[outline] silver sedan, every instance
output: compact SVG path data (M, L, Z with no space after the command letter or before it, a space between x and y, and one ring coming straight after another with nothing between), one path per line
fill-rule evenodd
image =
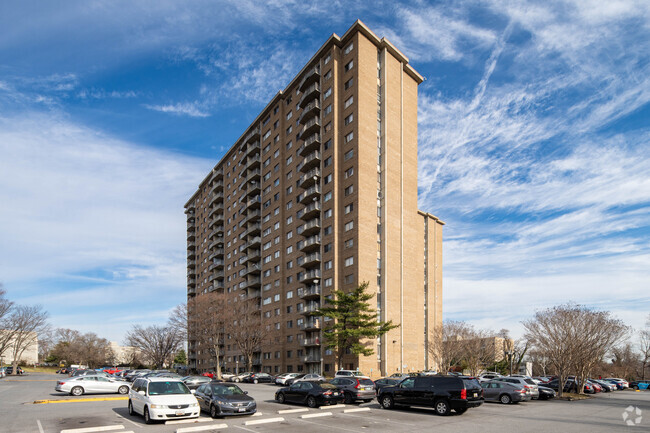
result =
M127 382L98 375L96 376L85 376L71 377L59 380L55 387L55 391L64 392L77 396L88 393L111 393L128 394L131 385Z

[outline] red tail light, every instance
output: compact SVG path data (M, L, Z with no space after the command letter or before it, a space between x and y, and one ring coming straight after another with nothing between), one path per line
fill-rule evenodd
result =
M360 387L360 382L357 378L356 382L357 381L356 385L354 386L356 390L357 389Z
M323 395L328 395L326 396L332 395L332 391L326 391L328 392L324 392Z
M464 400L468 399L467 398L467 391L466 389L462 389L461 391L460 398Z

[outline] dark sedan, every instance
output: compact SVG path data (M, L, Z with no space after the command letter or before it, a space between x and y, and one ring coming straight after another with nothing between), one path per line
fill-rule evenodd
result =
M274 380L273 376L267 373L263 373L259 372L261 373L252 373L248 376L242 378L242 382L249 383L272 383Z
M213 418L222 416L241 415L251 415L255 413L257 409L255 400L237 386L233 384L219 383L207 383L199 386L194 394L198 401L201 409L210 413Z
M196 389L201 385L206 384L212 382L212 379L208 377L202 376L187 376L182 378L182 380L185 384L190 390L195 389Z
M539 393L539 400L548 400L556 397L556 392L552 389L548 387L540 385L538 385Z
M329 383L324 383L317 381L303 381L294 383L288 387L282 388L277 391L274 399L280 403L295 403L306 404L310 407L315 407L340 403L343 401L344 397L337 387Z
M483 389L485 401L497 401L503 404L518 403L522 401L527 401L531 399L531 397L523 386L506 382L494 381L487 381L479 383Z

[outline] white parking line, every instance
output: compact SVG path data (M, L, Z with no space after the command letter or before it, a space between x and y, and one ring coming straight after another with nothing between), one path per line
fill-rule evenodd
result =
M138 424L131 420L120 415L116 413L116 416L136 426L136 427L143 428L143 426L139 424Z
M246 421L244 425L252 425L265 424L267 423L282 422L286 420L282 417L278 417L274 418L270 418L257 420Z
M165 425L185 424L201 422L210 422L214 421L212 418L208 417L201 417L197 418L194 418L178 420L171 420L165 421Z
M263 413L261 412L257 412L251 415L252 416L263 416Z
M40 420L37 420L37 424L39 429L39 433L44 433L44 431L41 423Z
M363 407L365 408L347 409L346 409L342 412L346 413L359 412L366 411L370 411L371 409L367 407Z
M320 409L323 410L336 409L340 408L344 408L347 406L344 404L335 404L337 405L321 406Z
M222 424L215 424L192 427L179 428L174 432L177 433L185 433L203 431L218 429L223 429L228 427L228 425L224 423L220 423Z
M332 412L324 412L320 413L316 413L310 414L302 415L299 417L303 419L312 418L328 416L332 416L333 415Z
M86 428L68 429L61 430L60 433L90 433L110 431L119 430L123 430L125 427L122 425L111 425L113 426L108 426L90 427Z
M297 408L299 409L294 409L278 410L278 414L287 414L292 413L307 412L310 410L306 408Z

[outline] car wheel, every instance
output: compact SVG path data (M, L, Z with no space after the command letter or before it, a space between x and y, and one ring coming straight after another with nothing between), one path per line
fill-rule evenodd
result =
M435 406L434 406L436 414L441 415L447 415L449 414L451 409L449 403L445 400L439 400L435 402Z
M120 386L118 389L118 393L121 394L127 394L129 390L128 386Z
M259 382L258 379L254 379L253 383L256 384L260 383Z
M146 424L153 424L153 420L151 419L149 411L147 407L145 407L144 412L144 419Z
M219 416L220 412L218 408L213 404L210 407L210 416L213 418L215 418Z
M134 413L133 405L131 400L129 400L128 405L128 412L130 416L135 416L135 411Z
M347 392L345 392L344 395L344 403L347 404L352 404L354 400L353 399L351 394Z
M71 389L70 394L75 396L79 396L83 394L84 392L83 388L79 386L76 386Z
M502 404L510 404L512 401L511 397L509 395L505 394L502 394L499 399Z
M236 378L235 377L234 382L238 383L242 381L238 378Z
M385 395L380 398L380 403L382 408L387 409L392 409L394 406L394 402L393 398L389 395Z
M312 396L309 396L307 399L307 403L308 407L313 408L315 408L317 405L316 399Z
M284 403L285 401L285 397L283 393L279 393L276 398L276 400L280 403Z

